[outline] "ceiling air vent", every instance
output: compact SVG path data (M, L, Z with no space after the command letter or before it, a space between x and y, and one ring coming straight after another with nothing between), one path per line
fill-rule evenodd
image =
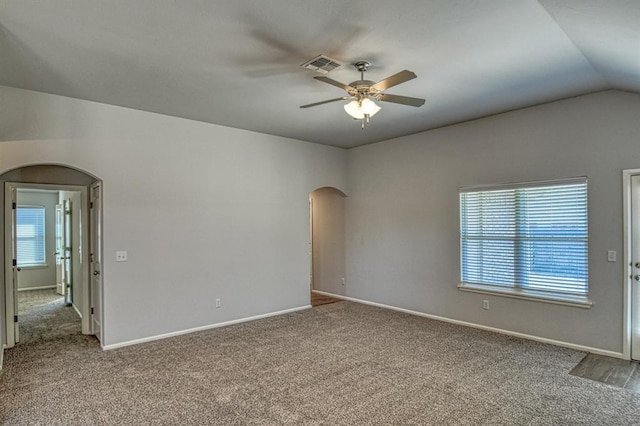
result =
M319 55L301 65L301 67L307 69L325 74L327 74L331 71L343 65L337 61L333 59L323 55Z

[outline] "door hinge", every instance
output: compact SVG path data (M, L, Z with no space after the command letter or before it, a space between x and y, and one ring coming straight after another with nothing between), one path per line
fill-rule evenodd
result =
M90 208L93 208L94 207L94 203L92 202L90 202Z
M17 204L16 202L12 202L12 209L15 210L17 209Z
M14 317L14 323L17 323L18 321L18 317L16 314Z
M17 259L13 259L12 261L12 265L15 266L17 266Z
M91 315L95 314L94 313L94 307L91 307Z

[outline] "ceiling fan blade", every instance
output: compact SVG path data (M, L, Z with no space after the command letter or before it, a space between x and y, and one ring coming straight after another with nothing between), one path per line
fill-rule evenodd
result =
M328 100L314 103L301 106L299 107L302 108L307 108L316 106L337 101L350 99L351 98L344 96L346 97L342 97Z
M387 94L381 94L379 98L380 101L388 102L406 105L410 106L419 107L425 103L425 99L410 97L402 96Z
M383 91L389 88L405 82L415 78L418 76L414 72L407 70L403 70L371 86L370 88L379 91Z
M351 91L356 90L356 89L352 87L327 77L321 76L315 76L314 79L327 83L340 88L348 92Z

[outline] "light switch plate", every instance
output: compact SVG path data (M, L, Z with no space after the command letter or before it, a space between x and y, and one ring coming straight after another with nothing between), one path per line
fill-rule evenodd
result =
M607 260L610 262L616 262L616 251L610 250L608 251L607 252Z
M116 251L116 262L120 262L127 261L127 251Z

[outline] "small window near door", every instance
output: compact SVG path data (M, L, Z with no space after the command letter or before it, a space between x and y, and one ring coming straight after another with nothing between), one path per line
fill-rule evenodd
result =
M37 266L46 266L45 229L45 208L42 206L18 206L16 210L16 234L17 256L17 265L22 267Z

